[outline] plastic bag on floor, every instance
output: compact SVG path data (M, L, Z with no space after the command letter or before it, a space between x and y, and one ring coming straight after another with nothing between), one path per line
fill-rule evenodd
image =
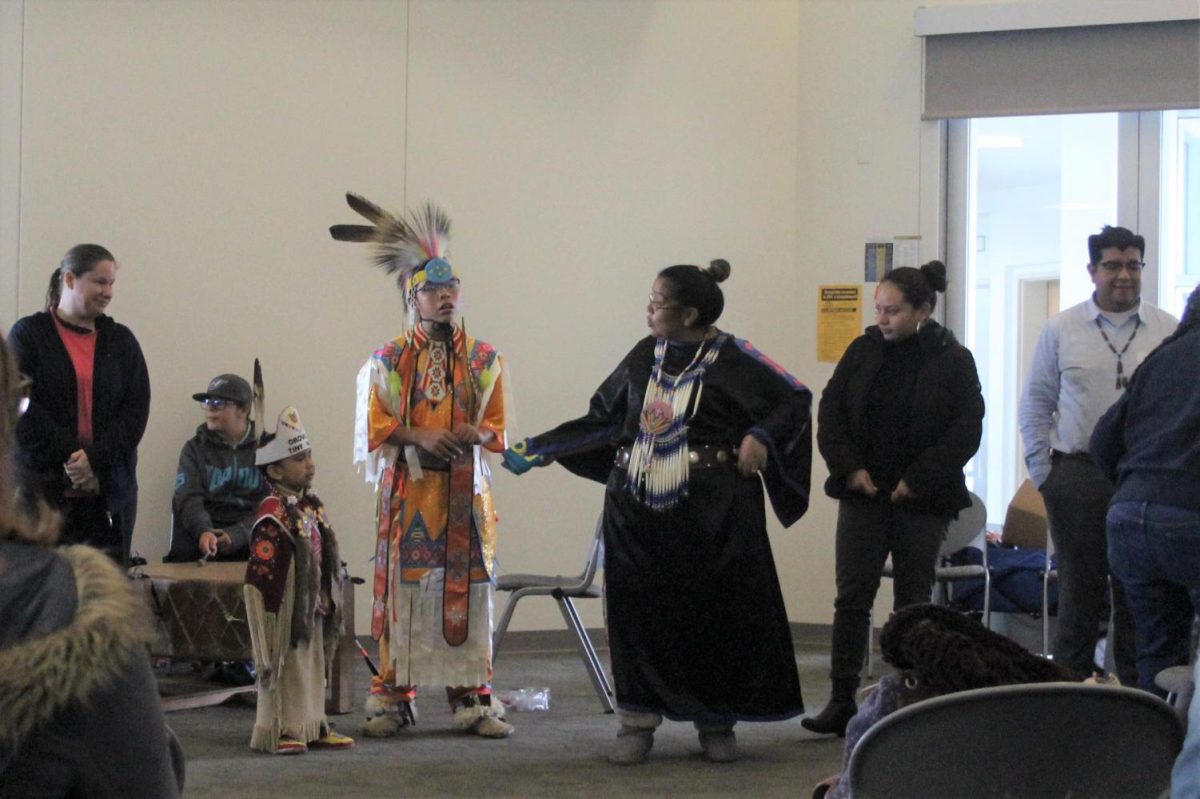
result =
M550 689L546 687L531 687L518 689L493 691L493 697L499 701L506 709L516 712L537 711L549 710L550 696Z

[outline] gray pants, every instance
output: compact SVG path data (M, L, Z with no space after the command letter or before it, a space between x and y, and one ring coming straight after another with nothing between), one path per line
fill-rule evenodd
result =
M1040 488L1046 506L1051 536L1058 558L1058 625L1052 651L1056 661L1082 676L1095 672L1094 654L1109 577L1106 528L1106 513L1115 488L1087 454L1056 455L1050 474ZM1113 624L1109 641L1113 651L1117 675L1123 684L1137 686L1137 676L1134 646L1134 623L1120 583L1114 576L1112 580Z

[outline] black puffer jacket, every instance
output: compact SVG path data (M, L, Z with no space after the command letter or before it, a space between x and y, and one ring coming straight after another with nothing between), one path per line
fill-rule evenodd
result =
M128 580L102 552L84 545L55 550L27 542L0 538L0 709L0 797L89 797L93 799L127 797L178 797L183 783L183 755L164 720L146 650L150 629L149 614Z
M907 439L926 443L924 447L913 448L902 478L915 495L911 505L925 511L953 514L971 505L962 470L980 446L984 405L978 376L971 352L959 344L949 330L932 320L925 321L917 335L923 361L912 393L918 405ZM847 477L859 469L866 468L870 421L866 413L867 399L884 359L885 341L877 326L871 326L848 347L823 393L819 404L817 444L830 472L825 488L827 496L840 500L860 497L846 488Z

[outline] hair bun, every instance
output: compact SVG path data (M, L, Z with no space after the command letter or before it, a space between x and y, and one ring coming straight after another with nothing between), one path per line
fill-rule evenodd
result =
M716 259L711 261L709 266L703 271L713 278L714 281L718 283L722 282L730 276L731 268L729 262L723 259Z
M945 292L947 288L947 269L944 263L939 260L933 260L920 267L920 271L924 274L930 285L937 292Z

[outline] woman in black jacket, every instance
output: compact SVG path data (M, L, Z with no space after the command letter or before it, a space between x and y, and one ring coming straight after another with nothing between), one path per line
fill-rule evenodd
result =
M29 407L16 429L17 456L23 487L30 498L42 499L64 513L63 542L87 543L104 550L122 565L127 561L137 508L136 451L149 417L150 388L147 368L139 345L132 332L103 313L111 300L118 267L111 253L97 244L81 244L71 248L51 277L46 310L19 319L7 337L22 373L32 380Z
M836 596L831 659L832 698L822 713L801 722L809 731L844 735L846 724L856 711L855 694L869 637L870 614L889 552L894 566L894 609L929 601L938 551L950 520L971 504L962 469L980 446L984 405L973 357L946 329L930 318L939 292L946 289L945 265L935 260L917 269L902 266L884 277L875 292L875 324L849 346L824 391L819 405L817 442L830 473L825 492L840 503L836 533Z

